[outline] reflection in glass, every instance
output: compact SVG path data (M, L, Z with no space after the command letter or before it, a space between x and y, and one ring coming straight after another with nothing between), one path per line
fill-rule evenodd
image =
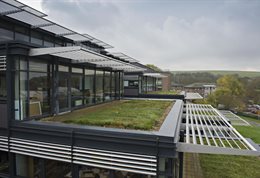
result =
M104 100L107 101L111 100L111 73L106 71L104 75Z
M72 164L63 162L51 160L45 160L45 166L46 172L45 170L46 176L46 178L67 178L72 177L71 172L71 165Z
M76 68L72 68L71 81L71 93L72 103L72 107L74 107L81 106L83 103L83 70L81 69Z
M111 99L113 99L114 101L115 97L115 91L116 81L115 76L115 72L112 72L111 79Z
M0 151L0 173L7 174L8 174L9 170L9 165L8 152L4 152Z
M85 104L87 105L91 105L94 101L94 80L95 70L86 69L85 72L85 83L84 90Z
M69 82L69 68L65 66L59 66L59 76L58 89L59 105L59 109L60 111L64 111L68 110L69 106L69 96L68 92Z
M96 73L96 103L104 102L103 101L104 94L103 89L103 80L104 72L102 71L97 70Z
M20 177L33 178L40 178L40 171L41 173L40 164L39 158L32 157L23 155L16 154L15 157L15 175Z

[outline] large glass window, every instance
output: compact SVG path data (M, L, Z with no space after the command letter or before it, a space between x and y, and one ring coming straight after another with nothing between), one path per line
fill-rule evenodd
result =
M50 160L45 160L45 170L46 178L67 178L72 177L71 170L71 165L72 164L63 162Z
M71 95L72 107L75 107L83 105L83 69L77 68L72 68L71 83Z
M40 33L32 31L31 34L31 43L38 44L36 45L41 45L42 46L43 45L43 41L42 36Z
M0 27L0 41L6 41L13 40L14 36L14 35L13 31L6 29Z
M85 77L84 90L85 104L87 105L91 105L94 101L94 80L95 70L87 69L85 71Z
M42 170L41 171L40 159L33 157L22 155L16 154L15 157L15 175L20 177L23 178L40 178L40 174Z
M111 99L115 99L116 95L115 96L116 85L116 81L115 72L112 72L111 75Z
M8 174L9 170L9 165L8 152L4 152L0 151L0 174Z
M16 57L15 60L16 65L15 78L15 98L14 102L15 118L17 120L24 120L28 115L28 107L27 107L29 102L28 99L28 85L27 64L27 60L26 60L22 57Z
M98 103L103 102L104 94L103 87L104 71L96 70L96 103Z
M91 167L87 166L79 166L79 178L97 178L95 177L100 178L109 178L110 176L110 171L106 169L98 168Z
M30 117L39 116L50 113L51 95L51 72L48 64L45 62L36 61L30 60L29 63L29 100L30 98L29 107L29 115Z
M120 98L120 72L116 72L115 74L116 78L116 97L117 99Z
M59 73L58 92L59 108L60 112L67 111L69 107L69 81L70 77L69 72L69 67L65 66L59 65L59 69L58 67Z
M123 79L124 75L123 72L120 72L120 96L123 97L124 93L124 83Z
M107 70L104 75L104 97L105 101L107 101L111 100L111 72L107 72Z
M27 28L21 27L16 26L15 29L15 40L19 40L29 42L29 32Z
M0 71L0 100L2 100L6 101L7 94L6 81L6 71Z

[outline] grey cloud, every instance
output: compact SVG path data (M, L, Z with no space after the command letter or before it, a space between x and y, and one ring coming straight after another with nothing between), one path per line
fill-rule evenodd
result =
M260 13L260 2L254 1L248 1L245 5L245 1L223 1L223 3L207 3L207 1L203 1L203 8L198 4L187 6L187 2L182 4L166 3L158 3L150 4L146 1L142 3L125 3L101 1L58 1L44 0L42 4L43 8L55 20L72 28L81 32L88 32L116 47L115 51L122 51L138 59L144 63L153 63L163 68L172 70L205 69L260 70L260 23L259 19ZM181 14L184 9L186 14Z

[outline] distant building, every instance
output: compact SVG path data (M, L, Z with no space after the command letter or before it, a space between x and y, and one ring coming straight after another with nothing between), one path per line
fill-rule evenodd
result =
M169 72L163 72L162 74L166 77L164 77L161 79L162 83L162 91L167 91L171 90L171 88L172 74Z
M194 83L189 85L184 86L184 88L183 88L185 92L199 93L199 94L205 98L206 97L210 94L215 91L216 87L216 85L214 84L198 83Z

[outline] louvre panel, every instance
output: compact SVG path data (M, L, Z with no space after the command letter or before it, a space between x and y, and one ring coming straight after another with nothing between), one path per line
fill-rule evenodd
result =
M6 71L6 56L0 56L0 71Z
M13 153L31 156L65 162L71 162L77 164L91 166L108 169L124 171L148 175L156 175L157 165L157 156L144 155L112 151L81 147L58 144L36 141L29 140L17 138L10 138L9 143L9 150ZM0 137L0 150L8 151L8 137Z
M8 138L3 136L0 136L0 150L3 151L8 151Z

